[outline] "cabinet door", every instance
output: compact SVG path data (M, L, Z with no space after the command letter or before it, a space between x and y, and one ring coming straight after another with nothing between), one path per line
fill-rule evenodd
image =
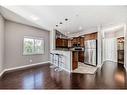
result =
M97 32L96 32L94 33L93 33L85 35L84 39L85 41L89 40L93 40L97 39Z
M81 37L80 42L80 46L83 47L84 47L84 37Z
M65 47L68 47L68 39L65 39L64 43Z
M80 37L77 37L76 40L77 44L80 44Z
M60 47L61 45L61 40L62 39L58 38L56 40L56 47Z
M88 35L85 35L85 41L90 40L91 39L90 34L86 34Z
M77 68L78 68L78 52L74 51L72 53L72 68L73 70Z
M78 59L80 60L77 61L84 63L84 51L79 51L78 55Z
M75 38L74 37L73 44L77 44L77 39Z
M61 46L62 44L62 48L63 47L67 46L65 44L65 39L62 39Z
M72 43L71 39L68 39L68 47L72 47Z
M72 39L71 41L72 43L72 47L74 43L74 39Z
M64 39L61 39L61 46L64 47Z
M78 61L73 61L73 65L72 70L74 70L78 68Z
M91 36L91 40L97 39L97 33L92 33Z

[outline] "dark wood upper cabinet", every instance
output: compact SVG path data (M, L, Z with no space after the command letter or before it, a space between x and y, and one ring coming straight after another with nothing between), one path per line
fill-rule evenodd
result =
M97 32L94 33L88 34L87 33L84 37L85 42L86 41L89 40L93 40L97 39Z
M57 38L56 41L56 47L60 47L61 45L62 40L59 38Z
M58 38L56 40L56 47L59 48L63 48L61 47L65 48L63 47L67 48L68 46L68 39Z
M81 37L80 40L80 46L83 47L84 47L84 37Z
M82 47L84 47L84 45L85 41L89 40L93 40L97 39L97 32L94 33L83 35L85 37L79 36L81 37L75 37L70 39L64 38L58 38L60 37L56 38L56 47L61 48L65 48L72 47L76 45L78 45Z
M64 47L68 47L68 39L63 39L63 45Z
M77 44L82 47L84 46L84 37L76 37L72 39L70 39L69 44L69 46L73 47L73 46Z
M69 48L72 47L72 39L68 39L68 46Z
M77 44L77 38L73 38L72 42L73 40L73 44Z

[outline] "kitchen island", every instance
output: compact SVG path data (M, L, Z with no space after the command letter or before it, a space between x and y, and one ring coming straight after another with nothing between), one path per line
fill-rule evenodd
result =
M62 56L63 64L65 65L60 65L60 69L61 68L69 72L71 72L75 69L79 67L78 66L79 59L78 54L82 51L76 50L72 50L62 49L60 50L59 48L58 50L54 50L50 53L55 54L63 55ZM57 64L58 63L54 64L57 65ZM53 63L55 62L50 62ZM82 52L84 52L83 50ZM54 58L54 60L55 60L55 59ZM57 60L57 59L56 58L56 60Z
M56 54L62 55L62 57L63 65L60 65L60 68L64 69L66 71L71 72L72 70L72 51L64 50L52 50L52 52L51 53L55 55ZM58 58L53 57L55 58L50 57L53 59L51 59L51 63L57 66L58 65L57 61L58 63ZM55 59L57 62L54 62Z

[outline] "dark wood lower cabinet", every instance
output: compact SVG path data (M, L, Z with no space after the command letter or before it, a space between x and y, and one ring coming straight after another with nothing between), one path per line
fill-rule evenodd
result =
M73 63L72 68L73 70L77 68L78 68L78 62L80 62L84 63L84 51L73 51L72 54L72 63L73 61L72 65Z
M72 54L72 67L73 71L74 69L78 68L78 52L77 51L73 51Z
M84 51L79 51L78 54L78 61L84 63Z
M78 61L73 61L73 70L74 70L78 68Z

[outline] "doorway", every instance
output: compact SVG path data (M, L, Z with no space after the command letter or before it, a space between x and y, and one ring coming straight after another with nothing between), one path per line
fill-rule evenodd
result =
M113 28L103 31L104 34L103 39L103 62L106 63L104 62L109 62L109 60L111 64L112 62L117 64L117 66L121 66L121 64L124 69L124 62L125 64L124 59L124 27L120 27L116 28L117 27Z
M124 65L124 37L119 37L121 38L117 38L117 60L118 64L120 64Z

